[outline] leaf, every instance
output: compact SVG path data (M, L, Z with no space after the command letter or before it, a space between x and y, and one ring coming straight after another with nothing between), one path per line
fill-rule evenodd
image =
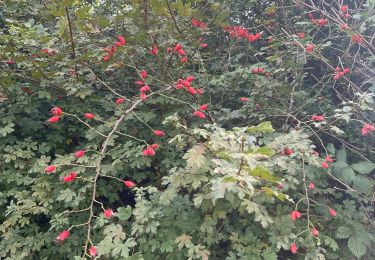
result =
M249 214L253 213L254 212L259 211L258 205L256 203L246 199L241 203L241 206L244 206Z
M257 165L255 169L251 170L247 170L251 176L257 177L264 180L273 181L277 181L278 179L278 178L271 174L271 172L266 168L260 165ZM247 169L246 167L245 169Z
M181 235L181 236L176 238L175 242L178 243L178 247L180 250L184 247L189 248L193 245L191 241L192 237L185 234Z
M258 133L256 132L265 133L270 133L274 132L274 130L272 126L270 121L266 121L256 126L252 126L248 128L247 127L247 132L250 133Z
M205 163L206 159L204 155L205 149L203 145L199 145L199 144L191 148L183 157L183 159L185 159L187 163L187 166L193 168L199 168Z
M268 156L273 156L275 154L275 150L271 148L264 146L262 147L261 147L257 149L253 150L254 149L244 152L248 155L255 154L259 154L264 155L270 157Z
M335 154L335 148L333 144L331 143L330 142L327 146L327 151L331 154Z
M342 162L346 162L346 158L347 158L345 149L341 149L337 152L336 156L336 160Z
M365 176L357 175L353 180L353 188L358 191L362 193L368 194L372 194L371 193L373 185L371 181L367 178Z
M344 168L341 172L341 176L337 176L340 177L345 183L350 184L352 182L355 177L355 174L352 168L348 167Z
M117 209L117 216L120 220L125 221L129 219L131 217L132 213L132 208L129 206L128 205L125 209L125 207L121 207Z
M349 238L352 234L353 232L349 227L345 226L341 226L337 229L336 238L343 239Z
M359 258L364 255L365 255L366 251L366 247L362 240L359 237L355 236L351 236L348 241L348 247L355 257Z
M333 251L336 251L339 247L337 243L333 238L326 236L324 236L324 243L332 248Z
M367 161L362 161L355 164L352 164L351 167L357 172L363 174L367 174L371 172L375 167L375 164L371 162Z

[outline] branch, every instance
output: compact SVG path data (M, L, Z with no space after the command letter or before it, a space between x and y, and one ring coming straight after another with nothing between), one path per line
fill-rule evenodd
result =
M72 56L74 63L75 74L77 81L78 79L77 67L76 62L76 56L74 42L73 37L73 33L72 29L71 22L69 14L68 8L66 5L65 9L67 17L69 28L71 41L72 51Z

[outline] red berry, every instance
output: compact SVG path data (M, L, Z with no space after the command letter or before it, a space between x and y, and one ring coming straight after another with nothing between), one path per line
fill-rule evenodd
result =
M57 107L54 107L50 110L53 115L57 116L61 116L63 112L61 108L56 106Z
M57 236L56 240L61 241L61 242L68 238L70 234L68 230L66 230L62 232Z
M117 98L115 102L116 105L119 105L125 101L125 99L123 98Z
M146 146L148 147L144 150L143 151L143 155L148 156L154 156L155 154L154 148L151 146Z
M49 165L51 166L47 166L45 169L45 170L47 173L51 173L55 171L56 170L56 166L54 165Z
M54 116L50 118L49 117L48 122L52 124L58 122L60 117L58 116Z
M80 151L76 151L74 154L76 158L80 158L84 156L85 155L85 151L83 150L78 150Z
M205 105L201 105L199 108L199 110L203 111L207 110L209 105L207 104L203 104Z
M95 247L93 246L91 246L90 250L89 248L89 253L91 257L95 257L97 255L97 251Z
M111 218L112 217L114 213L113 213L112 209L106 209L104 212L104 217L107 218Z
M134 182L130 181L124 181L124 185L129 188L132 188L136 186L136 184Z
M297 219L301 217L301 213L298 211L294 210L293 212L292 210L290 217L291 215L291 220L294 221Z
M186 82L187 81L190 83L195 80L195 77L193 76L189 76L186 78Z
M315 189L315 184L312 182L310 182L308 188L311 190Z
M290 251L294 254L298 253L297 252L297 245L294 243L292 243L290 247Z
M147 77L147 71L144 70L140 72L140 75L143 80L145 80Z
M63 178L63 182L67 183L71 182L76 178L77 174L74 172L71 173Z
M92 119L96 116L95 115L90 113L86 113L85 112L84 117L88 119Z
M336 216L336 211L331 208L329 210L329 214L332 216Z
M136 81L135 84L139 87L141 87L146 84L142 81Z
M319 231L315 228L314 227L311 231L312 235L315 237L317 237L319 235Z
M146 92L150 91L150 87L148 85L144 85L144 86L140 88L140 91L145 93Z
M323 162L321 165L322 169L323 167L324 169L329 168L329 164L327 162Z
M160 130L155 130L153 131L156 136L165 136L165 132Z
M205 114L202 112L198 110L196 110L195 112L194 110L193 116L194 116L198 117L202 119L206 118Z

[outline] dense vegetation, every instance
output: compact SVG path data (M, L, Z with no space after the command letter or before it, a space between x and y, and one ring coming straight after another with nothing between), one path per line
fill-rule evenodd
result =
M0 259L227 259L375 259L374 237L375 83L374 56L375 0L318 0L305 1L293 0L274 1L240 0L231 1L175 0L85 1L81 0L3 0L0 7Z

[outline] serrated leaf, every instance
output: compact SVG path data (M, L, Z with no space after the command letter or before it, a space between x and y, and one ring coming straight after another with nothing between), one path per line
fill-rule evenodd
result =
M333 144L331 143L330 142L327 146L327 151L331 154L335 154L335 148Z
M191 148L183 157L186 161L188 166L192 168L199 168L204 164L206 160L204 155L205 149L203 145L199 145L199 144Z
M266 121L256 126L252 126L248 128L247 127L247 132L250 133L270 133L274 132L274 130L272 126L270 121Z
M357 172L363 174L367 174L371 172L375 167L375 164L371 162L367 161L362 161L352 165L350 166Z
M352 182L355 177L355 174L352 168L348 167L347 167L343 169L342 168L341 175L342 176L337 176L341 179L346 183L349 184Z
M349 227L345 226L341 226L337 229L336 238L344 239L348 238L352 235L353 231Z
M117 216L120 220L125 221L129 219L131 217L132 213L132 208L129 206L128 205L125 209L125 207L121 207L117 209Z
M358 191L362 193L369 194L371 193L373 185L371 181L367 178L365 176L357 175L353 180L353 188Z
M337 153L336 156L336 160L342 162L346 162L347 157L346 155L346 151L344 149L340 149Z
M333 251L336 251L339 247L337 243L333 238L326 236L324 236L324 243L330 247Z
M366 247L362 240L359 237L355 236L351 236L348 241L348 247L355 257L359 258L364 255L365 255L366 251Z

